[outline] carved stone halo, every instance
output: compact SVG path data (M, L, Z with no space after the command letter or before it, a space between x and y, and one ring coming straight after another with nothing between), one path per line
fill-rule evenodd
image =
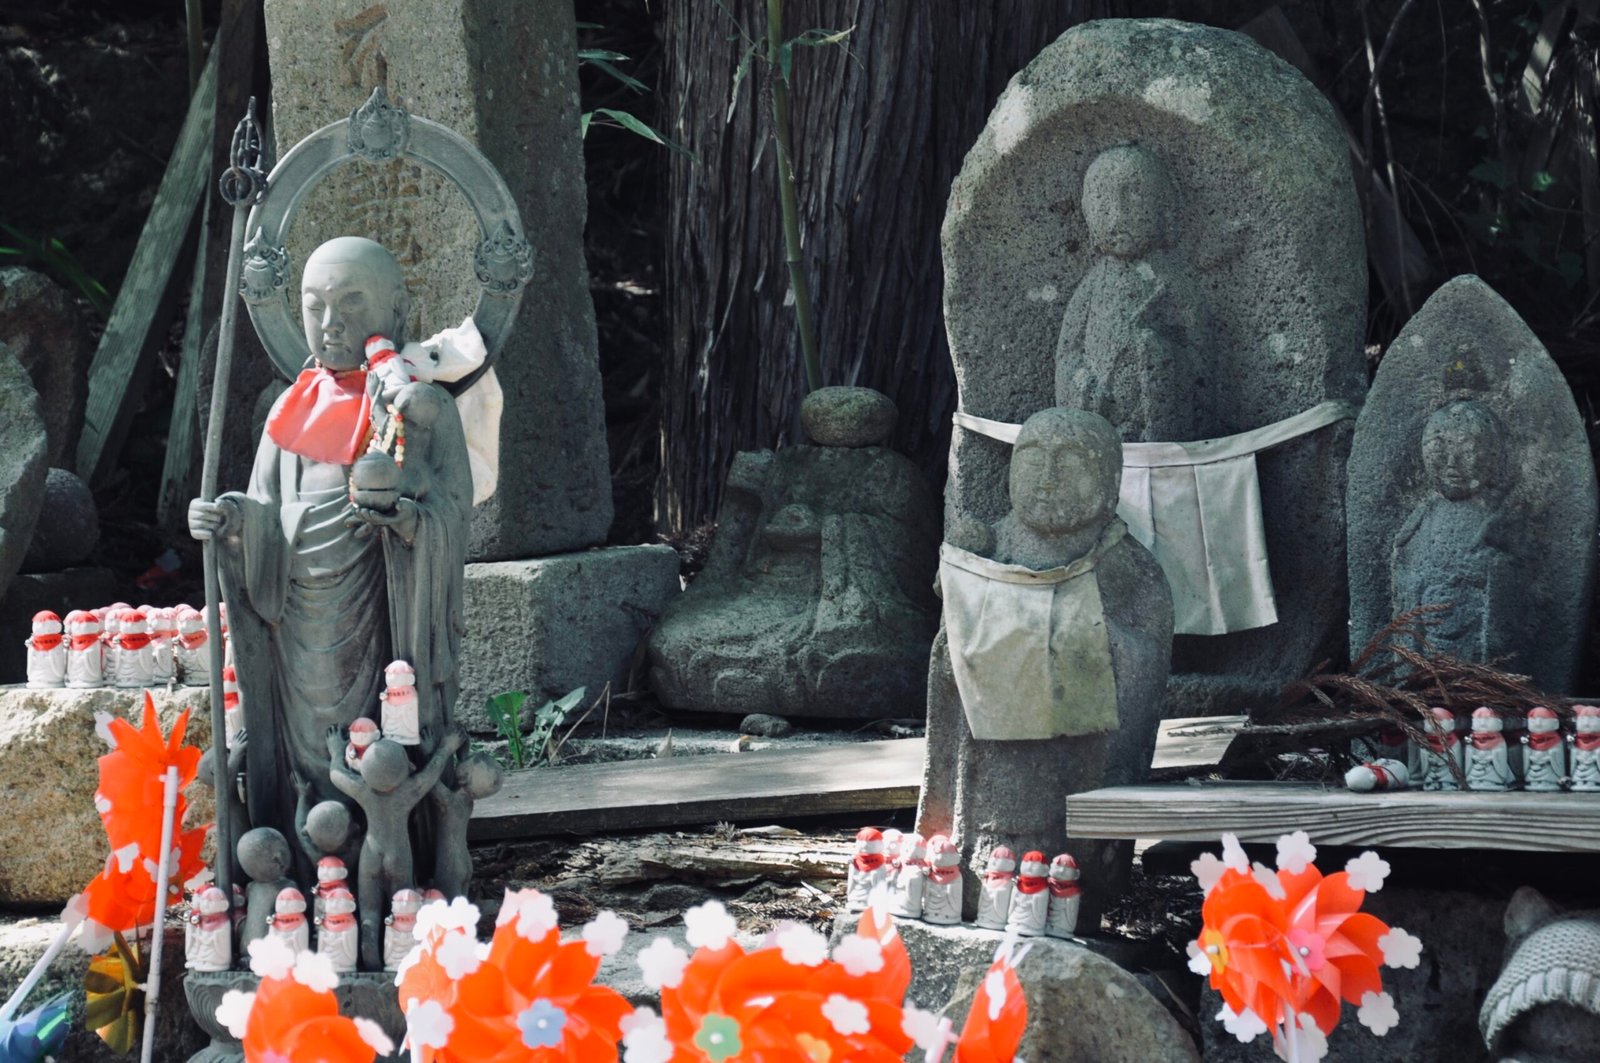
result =
M268 177L266 191L251 212L246 231L251 235L238 284L255 328L280 374L292 379L306 362L307 352L298 312L285 295L291 270L283 247L296 212L317 183L338 167L359 160L379 162L402 158L419 163L445 176L460 190L479 223L480 238L471 265L482 287L473 317L489 352L479 370L445 387L455 395L467 390L493 362L514 324L525 287L533 272L533 251L524 235L516 202L496 169L470 141L437 122L407 114L380 86L349 116L313 132L287 152Z

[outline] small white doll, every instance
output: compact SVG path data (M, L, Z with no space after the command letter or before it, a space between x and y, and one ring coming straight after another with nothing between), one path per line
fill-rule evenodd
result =
M377 722L365 717L360 717L353 721L349 728L349 740L346 745L345 756L346 766L353 772L360 773L360 762L367 749L381 737Z
M274 913L269 919L269 935L283 940L296 955L308 949L310 941L309 923L305 915L306 901L300 890L287 886L279 892L275 900Z
M1006 925L1007 931L1024 937L1039 936L1045 932L1049 907L1048 868L1042 851L1029 851L1023 855L1010 904Z
M314 889L313 907L315 919L319 922L327 914L326 905L328 898L335 890L348 889L348 872L344 861L336 855L326 855L319 860L317 868L317 885Z
M1520 738L1523 745L1524 786L1527 790L1537 792L1558 792L1567 780L1566 746L1561 733L1559 716L1552 710L1542 706L1531 709L1527 716L1527 733Z
M884 854L885 847L882 833L874 828L864 827L856 835L855 853L847 872L847 910L851 912L865 911L869 907L872 891L889 880L889 870Z
M231 666L226 666L223 672L224 716L225 728L225 747L230 750L236 747L239 735L245 730L245 718L242 708L242 698L235 669Z
M67 641L67 687L78 689L97 688L104 685L103 664L103 645L101 641L101 627L98 617L91 611L75 610L66 615Z
M891 913L897 917L916 919L922 916L924 888L928 869L927 849L920 834L911 833L903 835L900 848L901 858L891 880Z
M1471 714L1471 735L1465 751L1465 767L1468 789L1476 791L1505 791L1514 788L1516 781L1510 762L1508 747L1503 734L1504 722L1500 714L1490 707L1479 707Z
M327 893L324 914L318 919L317 952L330 957L335 972L349 972L356 970L357 964L359 927L355 916L356 904L354 897L348 889L338 886Z
M67 649L60 617L52 611L40 611L32 618L31 635L25 642L27 686L32 689L61 688L67 683Z
M177 636L176 609L163 607L147 610L150 622L152 657L152 679L156 685L168 685L176 680L176 666L175 653Z
M115 603L96 611L101 626L102 668L105 686L118 686L118 671L121 654L119 638L123 613L130 608L126 603Z
M201 889L194 897L185 928L185 953L186 967L191 970L212 972L228 970L232 962L232 928L227 897L220 888L213 885Z
M381 709L380 714L382 737L404 746L413 746L421 743L415 671L405 660L395 660L385 668L386 689L380 694Z
M1575 792L1600 792L1600 706L1586 705L1574 705L1575 732L1571 739L1571 789Z
M192 686L203 686L209 683L209 658L207 648L207 632L204 614L191 606L185 605L176 608L175 613L177 635L173 646L176 678L182 684Z
M1432 707L1428 718L1424 721L1427 738L1415 747L1416 763L1410 774L1413 783L1420 779L1422 789L1432 791L1452 791L1461 789L1457 775L1451 766L1460 769L1463 764L1463 749L1456 732L1457 724L1453 711L1443 707Z
M1408 788L1410 775L1408 766L1397 759L1379 758L1368 762L1355 765L1345 773L1345 786L1353 792L1394 791Z
M1004 846L997 846L991 852L980 886L975 924L983 929L1004 930L1006 926L1015 885L1016 860L1012 851Z
M1048 887L1050 897L1045 933L1052 937L1069 938L1075 934L1080 904L1079 868L1071 854L1059 854L1051 862Z
M154 657L145 614L138 609L126 609L119 616L119 631L116 637L115 666L115 685L120 688L137 689L153 686Z
M928 842L929 869L924 883L922 917L923 922L939 925L954 925L962 922L963 896L963 878L961 873L959 849L951 839L944 835L934 835Z
M422 906L422 897L416 890L407 888L396 892L393 898L390 915L386 917L383 956L385 970L396 970L415 945L416 916Z

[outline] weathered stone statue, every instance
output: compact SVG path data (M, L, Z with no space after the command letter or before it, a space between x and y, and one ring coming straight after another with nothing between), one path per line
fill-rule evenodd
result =
M1327 100L1298 72L1241 34L1173 21L1110 19L1073 28L1039 54L1003 93L953 186L944 226L945 316L961 393L951 454L946 520L993 523L1005 513L1006 447L1025 418L1051 405L1085 408L1110 420L1124 445L1119 515L1163 569L1171 589L1176 634L1166 706L1171 715L1243 711L1343 648L1345 579L1326 558L1344 554L1343 479L1353 413L1365 387L1362 341L1367 271L1360 218L1343 136Z
M461 625L461 592L472 488L462 428L449 394L436 384L418 382L382 390L363 368L364 341L375 334L401 340L408 306L405 287L395 258L373 241L348 236L325 243L312 254L302 274L301 313L312 364L273 407L248 490L190 504L190 525L196 538L216 538L249 735L247 779L251 823L294 830L296 794L286 782L295 775L310 784L312 801L341 799L330 779L326 748L328 730L345 728L379 702L386 663L403 658L415 669L419 719L426 738L418 749L421 763L434 753L451 717ZM351 467L367 453L369 438L397 440L393 457L377 455L397 472L398 489L388 506L355 504ZM313 870L301 856L297 878L310 882Z
M1555 694L1569 691L1576 675L1594 577L1597 498L1595 475L1584 428L1569 387L1542 345L1510 307L1477 277L1462 276L1443 285L1404 327L1381 361L1357 425L1348 476L1351 653L1357 652L1397 614L1427 604L1453 607L1433 616L1425 634L1432 649L1477 662L1501 661L1503 667L1530 675L1537 687Z
M882 445L893 427L895 412L885 395L861 388L824 388L806 397L801 416L815 444L738 454L729 473L716 538L704 570L662 617L648 640L651 684L668 707L704 711L865 718L921 715L927 649L936 623L929 587L935 563L936 511L933 495L910 460Z
M1008 479L1013 511L993 526L957 522L942 550L940 577L945 620L935 641L928 682L928 751L917 829L925 834L948 833L959 842L970 875L995 848L1067 850L1092 871L1085 917L1093 926L1102 900L1126 878L1126 861L1111 844L1066 841L1065 796L1093 788L1142 781L1152 760L1171 648L1172 608L1167 582L1151 554L1129 536L1115 514L1121 470L1120 441L1111 425L1092 413L1051 407L1028 418L1018 436ZM974 876L966 893L975 900L981 892Z

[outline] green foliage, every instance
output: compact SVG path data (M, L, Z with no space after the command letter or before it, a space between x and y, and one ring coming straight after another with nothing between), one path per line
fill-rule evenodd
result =
M523 706L529 695L522 691L512 691L489 697L486 701L485 709L497 732L506 743L506 749L502 758L505 767L514 771L528 766L527 750L520 724Z
M571 730L557 740L557 731L568 722L574 710L584 704L588 688L580 687L559 699L551 700L533 709L525 707L530 694L522 691L506 692L486 699L486 713L506 745L500 760L508 770L518 770L543 764L554 764ZM588 716L592 706L571 723L573 729Z
M586 138L591 126L620 128L680 154L698 163L698 157L682 146L664 137L636 116L616 108L598 107L582 114L580 118L581 136ZM642 94L650 91L647 85L618 68L615 63L630 61L628 55L612 50L599 48L580 48L578 52L579 65L594 67L635 93ZM579 29L599 29L597 24L579 23Z
M110 314L112 301L105 287L89 273L58 238L34 238L8 224L0 222L0 227L18 246L0 246L0 260L9 257L17 257L22 262L34 262L47 272L66 282L91 304L102 317Z
M528 737L528 746L532 753L534 763L554 763L558 756L560 747L565 741L557 742L555 736L557 729L565 724L573 710L583 703L587 693L587 687L580 687L557 700L549 701L531 712L531 725Z

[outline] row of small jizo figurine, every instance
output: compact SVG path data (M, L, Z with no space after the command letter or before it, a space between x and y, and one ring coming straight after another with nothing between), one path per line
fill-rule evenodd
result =
M1490 707L1479 707L1465 717L1443 707L1432 707L1424 726L1429 736L1421 742L1407 742L1392 733L1378 740L1378 759L1351 786L1358 789L1396 789L1408 786L1434 791L1460 790L1463 777L1466 790L1505 791L1520 788L1535 792L1555 792L1567 789L1577 792L1600 793L1600 706L1573 705L1574 731L1564 734L1560 717L1553 709L1538 706L1527 711L1525 731L1508 738L1506 715ZM1470 729L1463 735L1461 723L1469 721Z
M306 918L306 896L296 887L285 887L278 892L266 935L283 939L297 954L311 948L311 927L316 927L316 952L328 955L336 972L357 971L359 956L359 927L356 900L347 882L348 870L338 857L326 856L318 863L318 884L313 893L313 917ZM233 938L247 915L243 891L235 885L235 903L230 907L221 888L207 884L193 892L185 930L186 968L204 972L226 971L233 966ZM415 945L416 915L423 905L444 898L443 892L431 889L424 893L407 887L394 894L384 930L383 969L396 970Z
M156 607L116 603L98 609L69 611L64 623L56 613L46 610L33 615L31 636L25 640L27 687L36 689L113 687L134 689L171 684L198 686L209 684L206 615L192 606ZM227 641L226 607L221 614L226 656L231 657L231 642Z
M934 835L925 842L920 834L866 827L859 830L847 877L847 909L852 912L865 911L876 888L888 888L893 915L939 925L961 924L964 894L959 848L947 835ZM1060 853L1047 865L1042 851L1024 853L1019 876L1015 855L1006 846L993 849L982 880L975 924L980 928L1011 931L1021 936L1071 937L1075 933L1080 901L1079 870L1072 856Z

